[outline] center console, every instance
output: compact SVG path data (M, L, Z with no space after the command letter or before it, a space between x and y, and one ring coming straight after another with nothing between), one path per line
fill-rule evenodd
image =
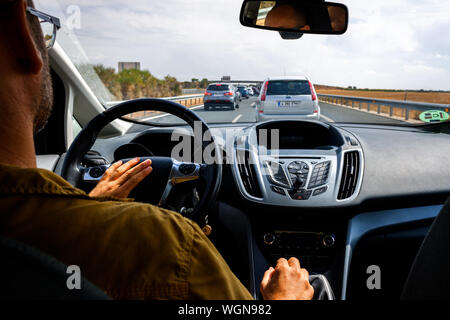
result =
M253 202L278 206L295 207L332 207L344 205L353 200L357 197L362 181L364 163L362 150L356 138L349 133L340 130L332 126L320 122L306 121L273 121L248 128L235 138L233 165L233 173L236 184L243 197Z
M274 266L279 258L298 258L302 266L312 274L324 274L337 287L341 283L341 279L332 279L336 276L341 278L343 262L341 257L345 257L346 221L324 215L328 207L335 211L352 203L358 196L363 178L364 166L363 151L358 141L351 133L325 123L312 121L270 121L247 128L235 137L232 171L236 185L241 196L252 203L252 207L259 208L249 214L254 229L253 233L261 253L270 265Z

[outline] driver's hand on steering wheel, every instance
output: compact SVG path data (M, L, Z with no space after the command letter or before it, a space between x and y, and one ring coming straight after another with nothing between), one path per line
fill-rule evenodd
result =
M298 259L293 257L288 260L282 258L278 260L275 269L271 267L265 272L262 280L260 289L264 299L267 300L311 300L314 295L314 289L309 282L309 274L307 270L301 267Z
M136 158L124 164L120 161L117 162L110 166L105 172L102 178L93 190L88 195L92 197L108 197L110 196L118 198L127 198L132 190L146 177L152 172L151 160L147 160L139 164L140 158Z

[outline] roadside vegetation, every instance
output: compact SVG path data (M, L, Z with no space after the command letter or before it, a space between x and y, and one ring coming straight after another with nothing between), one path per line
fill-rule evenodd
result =
M190 81L180 82L174 77L168 75L162 79L157 78L147 70L127 69L117 73L114 68L106 67L102 65L95 65L93 68L100 79L112 95L118 100L125 100L149 97L166 97L182 95L182 90L187 89L206 88L209 79L204 79L200 80L195 78Z
M204 89L208 86L209 80L205 78L201 79L194 78L189 81L180 82L174 77L168 75L162 79L157 78L147 70L128 69L117 73L114 68L106 67L100 64L92 67L109 92L115 97L109 100L125 100L149 97L153 97L157 98L162 97L178 96L183 94L183 89ZM333 86L321 85L315 85L318 94L324 94L363 97L407 101L426 102L444 104L450 104L450 91L405 90L372 89L364 88L359 88L352 86L346 88Z

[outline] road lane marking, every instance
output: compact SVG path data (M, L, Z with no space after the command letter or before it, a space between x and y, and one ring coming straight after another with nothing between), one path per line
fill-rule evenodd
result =
M321 114L321 116L320 117L329 122L335 123L333 122L336 122L332 119L328 117Z
M144 121L152 120L168 116L170 116L173 114L162 114L164 115L160 115L156 116L143 119L136 119L139 121L146 122ZM203 107L203 105L198 106L189 108L191 110L193 110Z
M235 123L244 115L240 114L233 120L232 119L232 123Z

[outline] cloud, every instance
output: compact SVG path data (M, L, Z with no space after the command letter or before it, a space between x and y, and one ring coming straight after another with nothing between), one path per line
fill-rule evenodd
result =
M142 66L160 78L169 74L181 80L200 78L218 79L223 75L230 75L235 79L263 79L267 76L305 74L317 83L335 85L377 88L428 89L450 89L450 67L446 58L450 50L449 21L450 3L446 1L430 0L380 0L374 1L346 0L351 16L348 32L342 36L305 35L302 39L295 41L282 40L278 33L247 28L240 25L238 17L242 0L132 0L80 0L75 3L81 8L81 29L72 31L66 29L59 40L72 59L116 67L118 61L140 61ZM73 4L73 0L36 0L38 8L67 19L66 7ZM78 47L72 43L75 39L79 40Z

